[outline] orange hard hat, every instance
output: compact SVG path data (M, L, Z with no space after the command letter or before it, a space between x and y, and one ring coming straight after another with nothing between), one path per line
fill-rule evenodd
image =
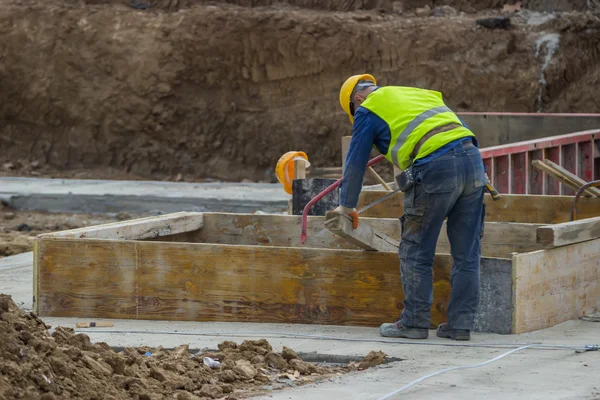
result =
M306 165L310 166L306 153L299 151L290 151L281 156L277 163L276 168L276 175L279 182L283 184L285 190L288 194L292 194L292 182L294 178L294 174L295 170L294 165L294 161L300 159L305 160Z

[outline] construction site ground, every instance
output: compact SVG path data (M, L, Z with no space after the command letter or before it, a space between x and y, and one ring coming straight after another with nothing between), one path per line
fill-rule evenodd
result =
M287 383L285 390L269 386L256 398L278 400L378 399L412 381L445 368L476 364L499 356L511 348L452 347L435 345L433 343L458 344L449 340L437 338L432 330L428 340L408 343L377 343L382 339L375 328L286 324L272 324L153 321L116 319L112 328L87 328L78 330L88 334L92 342L105 342L114 347L140 346L172 348L185 344L192 350L208 348L215 349L219 343L228 340L240 343L244 340L266 339L279 352L284 345L300 353L318 355L321 360L359 359L373 351L383 351L392 361L363 371L331 376L317 383L308 383L299 388L292 382ZM600 361L598 352L577 353L573 350L554 350L526 349L479 368L453 371L432 378L416 385L394 398L453 399L487 398L494 399L600 399L600 386L595 378L600 372ZM521 345L527 343L562 345L598 344L600 323L575 320L557 325L552 328L521 335L504 335L475 333L467 346L483 344ZM0 259L0 293L12 294L15 301L23 310L31 309L32 287L32 253L26 253L19 256ZM75 328L75 322L89 321L81 318L43 318L44 322L55 327L61 326ZM295 334L334 337L348 340L324 340L288 337ZM124 331L120 333L100 332L103 330Z
M80 227L96 225L119 220L125 217L125 213L118 216L81 214L65 213L50 213L42 211L27 211L17 210L4 206L0 202L0 257L9 256L31 251L34 238L39 234L71 229Z
M314 167L340 167L342 137L350 134L351 126L338 104L338 90L345 77L360 72L375 73L379 84L417 86L441 91L454 111L598 113L600 3L595 0L518 1L467 0L278 0L0 0L0 232L0 294L8 294L25 314L11 309L5 297L0 297L0 333L10 331L26 343L33 335L43 351L45 328L31 312L33 292L33 238L39 234L176 211L202 211L286 213L289 197L275 179L275 164L280 156L290 150L305 151ZM476 334L464 345L434 336L420 343L381 338L376 328L319 325L115 320L112 328L85 328L92 342L104 342L116 348L137 347L129 362L148 366L121 384L130 388L131 398L155 400L171 395L178 400L193 399L180 378L193 363L177 363L180 351L163 353L167 362L157 366L143 358L146 349L216 349L222 342L266 339L277 353L285 346L323 361L347 364L374 351L384 351L390 361L361 371L345 369L321 371L312 383L293 374L237 394L239 398L286 400L377 399L421 377L446 368L478 364L526 343L579 346L600 344L600 323L574 319L547 329L519 335ZM600 399L600 351L577 353L572 349L525 349L482 367L448 372L419 383L394 398L438 399ZM103 398L108 365L93 361L107 346L90 344L66 329L86 319L43 317L66 354L75 355L96 376L77 387L64 378L62 389L88 399ZM22 353L0 334L0 383L48 368L64 371L75 368L60 360L39 357L39 369L14 368ZM244 388L245 382L227 386L218 375L206 373L207 387L193 387L200 398L227 398L228 389ZM178 394L141 392L158 382L176 382ZM40 372L35 387L50 389L49 377ZM389 165L375 167L388 182L392 179ZM60 398L46 392L44 400ZM242 374L248 365L236 365Z

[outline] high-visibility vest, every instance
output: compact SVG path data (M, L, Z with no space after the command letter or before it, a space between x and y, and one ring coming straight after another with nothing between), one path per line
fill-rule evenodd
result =
M376 114L388 124L391 134L391 139L388 151L384 157L404 171L410 164L410 155L420 139L433 129L453 123L462 125L452 130L436 134L424 142L414 160L425 157L441 147L457 139L470 136L475 136L471 131L463 126L457 115L445 105L440 92L417 88L393 86L387 86L370 93L361 106Z

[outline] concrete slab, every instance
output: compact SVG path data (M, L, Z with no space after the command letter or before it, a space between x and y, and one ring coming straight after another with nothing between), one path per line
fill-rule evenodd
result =
M29 252L7 257L0 258L0 293L6 294L10 294L19 307L26 310L32 310L33 298L33 252Z
M97 328L81 329L95 342L104 341L113 346L138 346L142 345L170 347L187 344L192 348L214 348L224 340L242 341L246 339L267 338L278 351L284 344L300 352L352 356L363 356L372 350L381 350L390 356L404 359L365 371L350 374L312 385L287 390L256 398L260 400L340 399L357 400L378 399L408 383L444 368L470 365L488 360L505 352L507 348L463 347L461 343L435 338L435 331L430 331L430 339L416 342L381 338L376 329L369 328L288 324L213 323L131 320L112 320L115 324L114 328ZM392 398L441 399L557 399L600 399L600 383L594 378L600 375L600 352L576 353L572 350L549 350L529 349L508 356L496 362L479 368L448 372L418 384ZM600 322L567 321L552 328L520 335L504 335L475 333L467 346L492 345L511 345L516 347L525 343L539 343L557 345L575 345L598 344L600 340ZM32 288L32 253L0 259L0 293L9 294L25 308L31 308ZM77 321L87 321L81 318L43 318L47 323L55 327L60 325L74 328ZM335 337L345 340L330 340L285 336L290 334ZM458 348L438 344L452 345L461 344Z
M112 213L126 212L142 213L159 211L165 213L188 211L237 212L244 213L259 211L268 212L286 212L290 197L279 184L229 183L198 183L147 181L118 181L1 177L0 181L0 199L17 209L38 210L53 212Z
M241 342L246 339L267 338L278 351L285 345L299 352L349 356L363 356L372 350L382 350L389 356L404 359L362 372L354 373L307 386L287 390L256 398L262 400L284 400L379 399L402 386L423 376L445 368L476 364L498 356L510 349L506 348L448 347L436 344L456 344L457 342L436 338L432 330L429 339L408 344L401 340L380 338L376 329L370 328L285 324L262 324L206 323L154 321L113 320L115 327L110 329L100 328L80 329L96 341L103 341L115 346L161 345L170 348L189 343L190 348L216 348L217 344L225 340ZM600 373L600 354L596 352L577 354L572 350L550 350L530 349L510 355L494 363L479 368L448 372L416 385L393 398L440 399L473 399L478 398L505 399L521 398L534 399L597 399L600 394L600 384L593 378ZM599 341L600 324L591 322L570 321L546 330L522 335L474 334L468 345L515 345L522 343L540 343L558 345L583 345ZM76 322L84 319L62 318L43 318L49 325L75 327ZM289 334L314 335L343 338L349 341L339 341L284 337L282 333ZM110 333L116 331L136 331L131 333ZM376 340L386 340L393 343L380 343Z

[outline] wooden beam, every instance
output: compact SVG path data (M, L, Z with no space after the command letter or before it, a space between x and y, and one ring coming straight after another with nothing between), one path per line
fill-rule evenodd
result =
M387 191L391 191L392 190L390 187L380 175L371 167L368 168L369 171L374 177Z
M513 260L513 333L522 333L547 328L572 319L598 311L600 307L600 239L596 239L567 246L514 255Z
M203 224L203 214L198 212L181 212L160 216L143 218L69 230L39 235L39 237L85 238L106 239L137 240L160 237L198 230L202 228Z
M364 222L359 223L357 229L353 229L352 221L349 217L330 211L326 213L325 225L328 230L335 234L348 240L352 243L363 249L371 251L396 252L400 242L382 233L378 232Z
M494 201L487 192L484 197L486 206L486 222L512 222L527 223L550 224L566 222L570 221L571 209L574 197L570 196L528 195L502 194L502 200ZM404 194L400 193L360 214L362 217L385 218L400 218L404 212L403 202ZM582 219L600 216L600 198L592 197L582 197L579 202L578 217ZM359 198L358 209L388 194L390 192L381 191L362 191Z
M578 190L587 183L586 181L560 166L550 160L533 160L532 165L551 176L562 183ZM592 196L600 197L600 189L591 187L585 190L584 194Z
M200 321L300 323L370 326L378 326L383 322L396 320L403 307L403 293L396 253L278 247L133 241L111 241L92 239L37 238L39 285L36 289L34 309L40 316L73 317L91 319L110 318ZM444 321L450 293L451 256L436 255L433 268L434 289L431 322L434 327ZM481 319L494 323L503 313L492 299ZM511 260L489 259L504 265L510 281ZM487 280L488 259L482 259L482 283ZM495 293L485 298L494 299Z
M213 213L204 213L204 228L193 232L169 237L169 241L250 245L259 245L289 247L298 247L359 250L360 248L348 240L332 233L324 225L324 217L309 217L307 223L307 242L303 245L300 240L301 224L301 216ZM513 252L526 252L542 248L536 241L536 229L543 224L502 223L486 222L484 235L482 241L482 254L487 257L500 257L511 258ZM400 224L397 218L361 218L361 222L397 241L401 240ZM450 254L450 247L444 223L437 245L436 252ZM159 238L152 240L163 240Z
M300 160L295 160L294 163L294 179L306 179L306 165L305 161L302 159Z
M559 224L537 227L537 242L547 248L553 248L600 238L600 217L574 221Z

